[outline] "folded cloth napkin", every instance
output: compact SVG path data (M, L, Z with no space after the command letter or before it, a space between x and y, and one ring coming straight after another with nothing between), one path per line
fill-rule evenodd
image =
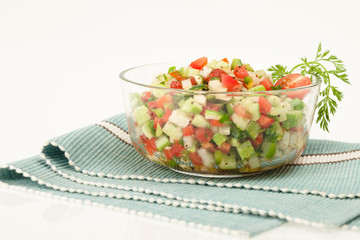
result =
M278 226L287 221L322 227L338 227L360 229L360 144L354 144L320 140L310 140L304 153L299 159L284 167L249 177L225 179L203 178L183 175L144 159L132 146L128 132L125 115L118 115L96 124L89 126L50 140L43 148L40 155L0 167L0 181L16 188L38 191L48 195L74 200L87 204L104 205L111 209L123 211L207 230L246 236L251 236Z

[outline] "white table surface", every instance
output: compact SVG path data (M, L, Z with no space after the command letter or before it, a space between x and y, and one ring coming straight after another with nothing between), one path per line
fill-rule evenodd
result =
M281 63L291 65L296 64L299 57L306 56L313 58L318 42L345 61L352 86L338 84L345 93L345 99L340 103L337 115L331 118L330 133L323 133L317 125L312 127L311 137L359 143L360 128L359 123L358 91L360 84L358 77L358 63L360 35L355 26L360 22L358 11L360 5L358 1L343 1L343 5L334 1L224 1L97 1L13 0L0 2L0 164L19 160L39 153L41 145L47 139L122 112L120 83L117 74L125 68L140 64L180 59L195 59L206 54L209 58L240 57L250 63L258 63L270 65ZM0 187L0 224L1 238L14 239L66 239L85 238L146 239L233 239L231 237L103 209L80 205L7 189ZM360 232L334 229L322 229L289 223L260 235L253 239L360 239Z

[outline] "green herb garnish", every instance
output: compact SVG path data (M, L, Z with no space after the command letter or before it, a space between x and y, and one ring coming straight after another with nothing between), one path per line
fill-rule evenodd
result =
M296 70L300 70L301 75L309 75L312 81L315 76L317 76L323 79L325 87L320 93L321 100L318 103L316 107L318 109L316 123L320 123L320 127L328 132L330 132L328 128L330 120L330 114L334 115L338 106L338 102L340 102L343 98L343 92L339 91L331 82L331 76L339 79L345 83L350 84L343 61L334 55L331 55L329 50L322 52L321 43L320 43L317 50L316 56L314 60L310 61L306 58L301 58L302 63L298 64L288 71L286 66L280 65L276 65L269 68L268 71L272 72L272 75L274 82L282 77L292 73ZM325 66L324 64L330 65L331 69Z
M207 86L203 84L199 84L201 85L196 85L189 88L189 90L201 90L199 89L206 90L207 88Z

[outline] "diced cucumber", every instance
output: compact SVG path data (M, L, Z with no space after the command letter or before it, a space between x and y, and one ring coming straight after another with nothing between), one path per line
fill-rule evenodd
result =
M248 140L242 143L237 147L237 151L243 161L249 159L255 151L250 141Z
M211 119L218 120L222 118L223 116L223 114L217 111L213 110L205 110L205 119Z
M166 135L161 135L155 142L156 148L160 151L162 151L165 147L170 145L170 141L169 141L168 137L164 136Z
M273 95L269 95L268 97L267 95L267 99L271 104L271 105L275 107L279 105L280 105L281 101L281 98L278 97Z
M173 66L168 69L168 74L174 71L176 71L176 66Z
M169 122L167 122L164 126L162 130L165 134L169 136L172 140L180 140L183 134L182 133L182 129Z
M134 109L133 115L135 119L134 119L137 123L137 124L141 126L146 122L150 120L151 118L148 112L148 109L143 105Z
M287 112L291 110L291 105L287 102L282 102L277 106L272 108L270 112L268 113L272 116L276 117L276 119L280 122L282 122L286 120L287 118Z
M210 152L207 150L203 148L201 148L197 150L197 152L198 156L202 159L203 165L208 168L211 167L213 167L215 162L214 155Z
M303 112L299 110L293 110L288 112L287 111L286 117L287 115L287 121L289 122L290 126L290 128L293 127L297 126L301 124L302 124L303 120L303 116L304 116Z
M265 141L262 144L262 153L263 157L267 159L271 159L275 156L277 148L276 150L276 144L275 142Z
M291 105L294 110L301 110L303 109L305 105L303 101L297 98L295 98L291 101L290 102Z
M231 132L230 125L231 124L227 124L223 126L219 126L219 130L218 132L223 135L230 135Z
M266 75L266 72L263 70L258 70L254 72L258 77L259 78L260 78Z
M272 123L270 127L268 127L265 131L265 137L268 141L273 142L275 142L281 140L283 136L284 132L282 128L279 123L275 121L275 122Z
M189 67L188 69L188 67L181 67L179 70L180 75L185 78L189 77L188 76Z
M196 151L196 146L195 145L191 147L186 149L187 151L191 153L195 153Z
M196 69L190 67L188 70L188 77L195 76L197 76L199 74L200 70Z
M240 130L245 131L246 128L250 121L250 119L245 118L235 113L231 116L231 118L234 123Z
M196 145L196 141L194 137L190 136L185 136L183 137L184 147L186 148L190 148Z
M224 143L227 139L227 137L219 133L216 133L212 138L212 140L217 144L215 145L221 146L223 142Z
M206 99L205 95L199 94L195 95L194 96L194 102L196 102L203 106L206 106Z
M244 64L245 67L247 71L254 72L253 68L248 64Z
M168 120L170 122L176 124L176 125L181 127L184 128L188 125L192 118L193 117L189 114L179 109L173 110Z
M156 129L155 136L158 137L162 135L162 129L159 123L157 123Z
M219 150L215 150L214 154L215 162L216 164L220 164L222 159L222 152Z
M197 127L202 127L200 128L208 127L210 126L207 120L201 115L196 115L191 122L191 124Z
M214 133L214 134L219 132L219 127L217 126L210 126L211 131Z
M255 102L253 97L246 97L244 98L240 101L240 103L241 105L245 107L246 107L254 103Z
M240 141L236 138L230 138L230 142L229 140L230 145L234 147L238 147L240 145Z
M247 136L246 132L242 130L240 130L237 126L233 125L230 128L230 136L233 138L235 138L239 140L245 139Z
M224 61L219 61L215 66L215 68L227 69L231 68L230 67L229 63L228 63Z
M250 169L254 170L255 169L261 168L261 164L259 158L256 156L254 156L250 158L247 162L248 166L249 164Z
M220 169L227 170L237 169L236 158L235 154L232 150L229 155L221 153L221 160L220 164L218 164Z
M154 128L154 121L152 120L145 122L142 127L143 128L141 128L145 136L149 139L153 138L155 133Z
M232 115L234 113L234 109L232 108L235 107L231 104L226 104L226 109L229 115Z
M288 131L284 131L283 137L282 138L278 143L279 147L282 149L287 149L289 147L290 141L290 132Z
M194 102L192 105L191 110L190 108L190 112L194 113L195 114L200 114L202 111L202 106L198 103Z
M255 140L260 133L262 132L262 128L261 127L257 122L253 121L251 121L248 125L246 129L246 134L247 132L248 136Z
M247 90L253 92L266 91L266 88L262 85L258 85L254 87L253 87Z
M134 109L142 105L143 103L140 99L136 98L133 98L130 103L131 109Z
M182 104L180 109L184 112L189 113L191 112L191 110L193 103L194 99L193 98L189 98L183 103Z
M233 59L231 65L231 67L232 71L235 67L236 66L242 66L242 63L240 59L234 58Z
M257 103L253 103L249 105L246 108L246 109L251 115L251 119L252 121L256 121L259 120L261 114L260 113L259 108L259 104Z
M156 108L151 111L155 112L156 116L157 115L160 119L164 113L164 109L162 108Z
M213 60L206 65L212 68L216 68L216 64L219 62L217 60Z

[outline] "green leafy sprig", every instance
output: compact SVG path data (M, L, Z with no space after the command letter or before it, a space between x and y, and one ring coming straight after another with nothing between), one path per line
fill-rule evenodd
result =
M334 55L331 55L329 50L322 52L321 42L318 47L315 59L309 62L307 58L301 58L301 63L288 70L286 66L280 65L276 65L269 68L268 71L272 72L272 76L274 81L294 72L296 70L300 70L301 75L309 75L313 82L314 77L318 77L322 79L325 87L320 93L321 100L318 103L316 107L318 109L316 123L320 123L320 127L329 133L330 114L334 115L338 106L338 102L342 100L344 96L342 92L336 86L332 85L331 78L332 77L339 79L345 83L350 84L343 61ZM332 66L332 69L328 69L324 64Z

